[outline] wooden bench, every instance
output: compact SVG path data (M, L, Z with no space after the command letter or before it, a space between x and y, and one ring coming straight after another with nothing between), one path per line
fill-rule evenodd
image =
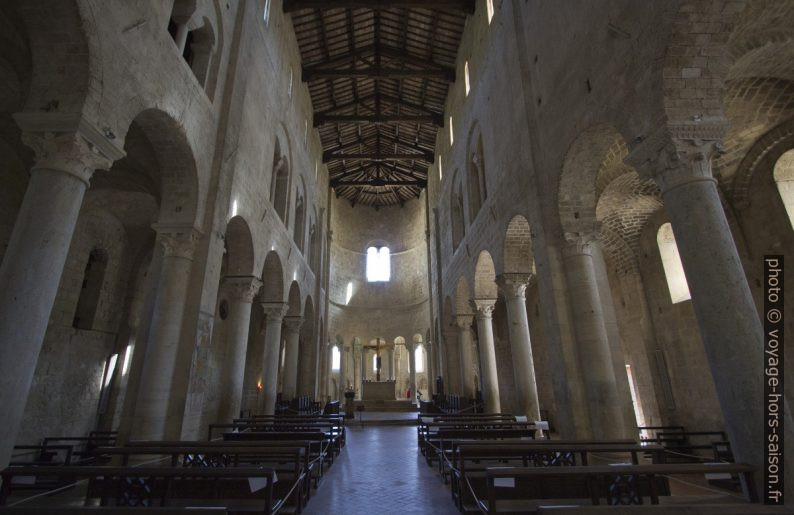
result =
M10 507L8 508L0 508L0 514L5 515L132 515L141 514L141 508L103 507L81 507L77 508L71 507L43 508L45 507ZM228 515L228 510L223 507L181 508L169 508L151 507L146 509L146 514L161 515Z
M163 507L224 507L231 510L244 509L266 514L285 513L285 499L292 494L288 491L285 498L274 498L274 486L277 481L276 472L268 468L239 468L105 467L86 466L82 467L10 467L2 471L3 483L0 493L0 506L6 505L13 490L13 477L36 475L49 475L73 482L88 480L85 497L86 504L97 500L102 506L119 507L125 506L136 507L158 506ZM51 505L52 501L51 495L47 502Z
M767 506L743 503L745 504L730 504L708 505L699 504L687 505L676 504L674 508L675 515L771 515L794 514L794 509L781 506ZM585 515L589 514L616 515L659 515L671 513L671 505L647 505L645 506L588 506L566 507L540 507L536 513L543 515Z
M320 431L308 432L249 432L227 433L223 433L223 440L226 442L280 442L284 443L297 441L310 442L310 455L313 459L317 458L329 465L333 463L335 453L334 440L329 438L326 434Z
M169 442L164 445L160 442L154 442L148 446L140 445L124 447L98 448L94 451L101 455L120 458L120 466L129 466L131 460L141 459L152 456L159 456L168 461L168 467L200 468L225 467L266 467L275 471L279 479L273 494L277 497L286 489L293 492L292 484L297 484L300 488L296 490L293 498L287 499L285 505L300 508L310 499L312 472L315 468L319 468L314 461L310 459L310 442L259 442L253 445L237 445L225 443L210 445L205 442Z
M485 496L471 488L471 483L466 483L465 488L469 489L476 500L478 508L484 513L534 513L540 505L559 504L563 505L582 504L599 505L603 499L609 505L643 504L649 501L653 505L659 504L659 499L668 475L719 473L740 474L746 486L747 501L758 502L752 477L754 469L747 464L654 464L647 465L583 466L561 467L492 467L486 469L487 492ZM677 501L686 501L684 496Z
M209 442L197 441L129 441L124 449L134 450L138 448L162 448L170 455L174 452L180 453L184 447L200 447L210 449L214 452L222 452L229 448L256 449L262 447L266 448L289 447L301 447L305 449L304 458L304 466L310 473L310 478L314 481L315 487L323 474L324 454L320 451L323 446L312 440L287 440L265 441L261 440L247 441L234 440L229 441L222 440ZM122 464L127 464L122 457Z
M214 424L210 426L209 431L210 436L214 435L217 430L225 430L222 434L235 433L302 433L319 432L323 434L330 444L329 449L332 453L328 456L332 459L340 453L345 441L345 433L344 428L333 421L324 421L322 422L314 422L296 423L280 422L272 424L264 423L242 424Z
M674 461L687 463L698 462L709 459L716 453L715 444L730 448L725 431L681 431L665 432L657 432L655 438L649 438L643 441L662 444L668 451L668 461ZM706 456L698 451L708 450L712 456ZM723 452L724 457L728 456L728 452Z
M443 460L446 452L448 452L452 441L459 440L492 440L515 439L534 440L534 429L526 428L488 429L470 428L466 429L448 428L441 427L436 431L427 435L425 438L426 451L425 456L428 465L432 465L434 459Z
M459 442L453 449L450 470L452 498L461 511L475 511L479 510L473 498L467 495L467 489L462 486L467 485L481 492L487 488L485 470L490 467L511 465L513 466L556 467L589 466L593 458L608 456L612 459L628 458L634 466L639 464L640 457L649 452L653 457L653 463L664 463L664 448L660 445L629 443L607 443L595 441L584 443L580 441L565 442L543 440L535 442L522 441L509 443L485 443ZM666 484L660 486L664 494L670 494ZM467 506L468 501L472 502Z

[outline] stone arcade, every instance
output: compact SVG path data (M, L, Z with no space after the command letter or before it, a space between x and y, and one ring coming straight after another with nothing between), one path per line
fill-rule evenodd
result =
M346 400L396 427L348 427L350 443L341 455L357 472L330 468L307 512L392 513L407 502L427 514L457 511L433 470L416 461L415 429L398 426L419 409L510 414L551 424L552 439L603 442L655 436L641 427L687 428L688 433L722 433L736 462L754 466L759 490L764 459L763 350L764 255L794 256L794 3L789 0L123 0L9 0L1 3L0 175L0 469L20 460L18 451L47 437L85 437L93 431L112 431L114 442L203 440L208 426ZM794 372L782 391L786 503L794 503ZM794 334L794 300L782 309L784 333ZM369 450L373 441L390 441L388 457ZM789 336L780 348L794 359ZM379 501L367 497L373 487L383 494ZM338 491L352 481L355 494Z

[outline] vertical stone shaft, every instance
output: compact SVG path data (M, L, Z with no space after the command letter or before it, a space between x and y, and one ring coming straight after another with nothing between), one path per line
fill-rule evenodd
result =
M68 134L50 138L25 133L22 139L36 150L37 162L31 172L29 183L18 214L0 270L0 389L4 399L0 406L0 468L4 468L8 463L21 421L37 361L89 179L96 168L110 166L110 161L95 153L89 144L78 135Z
M494 337L493 333L492 316L495 305L495 299L474 299L472 303L477 321L480 361L482 373L481 383L486 413L497 413L501 412Z
M760 467L763 461L762 441L763 330L726 217L711 168L711 159L721 148L717 139L725 127L716 127L712 136L704 133L709 127L699 129L706 135L701 139L692 139L688 136L671 140L661 151L649 147L647 153L638 151L630 157L644 172L654 178L662 192L666 211L670 218L692 298L692 302L722 410L728 434L736 460Z
M539 403L526 306L526 289L529 283L529 274L503 274L497 278L497 283L503 293L505 298L514 377L518 401L517 408L519 413L528 417L528 420L540 420Z
M297 383L299 359L300 341L300 329L303 322L302 318L298 316L289 316L284 318L285 338L285 355L283 375L283 390L282 394L285 401L294 399L297 395Z
M409 381L411 393L411 402L416 403L417 394L416 369L416 364L415 355L416 345L413 343L406 343L406 348L408 349L409 365Z
M266 325L264 337L264 355L262 389L263 397L262 413L266 415L274 415L277 396L279 360L280 356L281 335L283 319L288 307L286 303L274 302L262 303L266 318Z
M463 396L470 399L475 398L475 385L473 369L472 347L471 334L471 326L473 319L473 315L459 315L455 317L458 330L458 338L460 362L460 368L459 372L460 378L460 384Z
M261 281L254 277L235 277L225 279L225 285L229 292L231 301L229 306L228 329L224 364L222 391L219 413L219 421L229 423L239 416L241 406L245 368L245 362L253 298L261 286Z
M189 227L155 226L158 231L158 241L163 247L163 257L157 295L152 320L133 425L133 436L137 439L179 439L181 428L181 412L178 420L176 415L169 416L169 407L172 397L175 376L179 373L177 364L182 331L182 324L194 254L198 237L196 231Z
M579 359L585 380L586 393L593 437L597 439L610 439L622 437L623 412L617 390L613 365L591 252L591 246L595 235L579 236L568 235L569 242L564 251L565 260L569 282L569 296L574 317Z

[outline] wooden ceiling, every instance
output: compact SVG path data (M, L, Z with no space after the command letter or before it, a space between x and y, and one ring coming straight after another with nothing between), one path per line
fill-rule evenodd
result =
M378 206L401 204L410 199L418 197L427 184L428 168L434 161L434 150L437 131L445 125L444 109L449 85L455 81L456 56L467 15L474 12L475 0L284 0L284 11L291 14L302 58L302 79L307 83L313 102L313 124L319 131L324 151L323 160L328 166L331 186L337 194L355 204Z

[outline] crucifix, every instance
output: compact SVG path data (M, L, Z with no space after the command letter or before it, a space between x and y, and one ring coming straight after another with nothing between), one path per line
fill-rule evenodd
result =
M364 346L375 350L376 356L376 381L380 382L381 362L382 364L381 358L379 353L380 351L380 338L377 336L375 345L368 345Z

